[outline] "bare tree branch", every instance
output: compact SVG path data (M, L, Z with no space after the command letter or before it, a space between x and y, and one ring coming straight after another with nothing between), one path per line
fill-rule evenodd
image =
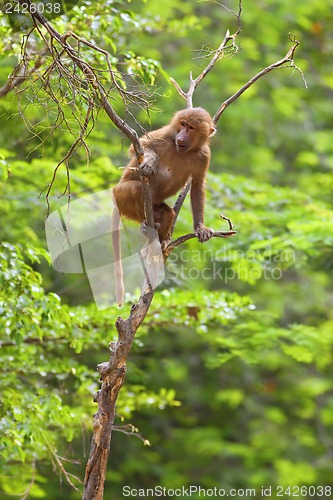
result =
M193 95L195 90L199 84L211 70L224 53L230 41L235 53L239 50L236 44L236 38L241 31L242 26L241 23L242 1L240 0L238 14L231 11L237 18L238 22L238 29L232 36L228 30L221 44L208 64L199 76L195 80L190 72L190 86L188 91L184 92L176 81L172 77L170 80L181 97L186 100L187 107L193 107ZM293 58L297 47L300 43L296 39L289 34L289 39L293 44L284 58L273 63L259 72L253 77L234 94L221 104L213 118L213 122L216 124L224 111L229 105L237 99L252 85L260 78L275 69L280 68L291 67L300 72L305 85L307 86L303 73L299 67L295 65ZM191 184L189 182L182 191L179 196L174 207L176 215L174 220L173 229L175 225L181 208L185 200ZM230 9L216 1L214 2L230 12Z
M139 429L137 428L132 424L126 424L124 425L113 425L113 431L117 431L126 435L127 436L132 436L136 437L142 441L145 446L150 446L150 442L146 439L139 433Z
M172 227L171 233L173 233L178 216L182 206L189 191L191 186L191 182L188 182L181 191L173 207L173 208L175 215Z
M233 102L237 99L251 86L260 78L275 69L283 67L293 67L301 73L304 82L305 82L303 73L294 63L293 59L295 51L300 42L293 38L289 34L289 39L292 41L293 45L289 50L285 57L279 60L265 68L258 73L254 76L234 94L225 101L224 101L215 114L213 118L214 123L216 124L220 118L225 109ZM283 66L288 63L290 63L289 66Z
M193 233L189 233L185 235L183 235L169 243L165 251L165 256L169 256L172 251L177 247L189 240L198 237ZM237 234L237 232L233 230L228 230L230 231L215 231L212 235L212 237L228 238Z
M231 35L229 30L227 31L225 36L223 40L217 50L213 52L214 54L212 58L204 69L197 78L193 79L192 71L190 74L190 84L188 92L184 92L176 81L172 78L170 78L170 82L174 85L176 89L179 94L186 102L187 107L193 107L193 95L195 90L200 83L207 75L212 69L216 63L223 55L226 48L230 48L229 42L231 42L231 47L234 49L235 53L239 50L236 44L236 38L241 31L241 23L242 1L240 0L239 3L239 11L237 16L238 20L238 28L236 32Z
M71 487L77 491L81 493L81 492L77 486L73 483L72 479L75 479L79 484L83 484L82 483L81 479L67 471L63 464L63 460L64 461L75 463L79 463L76 461L68 460L62 457L57 454L55 449L51 448L51 446L47 444L53 465L55 470L59 470L59 472L63 474L66 479L66 480Z
M232 49L234 53L238 52L238 47L236 44L236 37L240 34L242 26L241 22L242 6L242 0L239 0L239 8L237 14L229 9L225 6L216 1L214 2L233 14L237 17L237 23L238 27L236 32L231 35L229 30L227 30L226 34L218 49L212 52L213 56L207 65L197 78L193 80L192 72L190 72L190 84L188 92L184 92L176 81L172 78L170 78L170 82L174 85L179 94L186 102L187 107L193 107L193 94L199 84L213 68L217 61L222 58L226 50ZM190 181L181 192L174 206L175 216L173 223L172 232L173 232L179 213L189 191L192 183Z

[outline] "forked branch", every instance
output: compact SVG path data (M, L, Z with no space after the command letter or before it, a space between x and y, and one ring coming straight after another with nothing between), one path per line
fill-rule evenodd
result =
M190 74L190 84L188 92L184 92L176 81L172 78L170 78L170 82L174 85L176 89L179 94L186 102L187 107L193 107L193 95L195 90L200 83L207 75L212 69L218 60L222 58L225 51L232 49L235 54L238 50L238 46L236 44L236 39L241 31L241 22L242 4L242 0L239 0L239 10L237 15L238 25L238 29L234 34L230 34L229 30L227 31L225 36L219 47L213 52L213 56L203 71L199 74L197 78L193 79L192 71Z
M240 34L242 26L241 21L242 5L242 1L240 0L238 14L232 13L237 16L238 26L237 30L232 36L228 30L218 49L213 54L213 56L207 65L197 78L193 79L192 72L190 72L190 83L189 90L185 93L180 86L173 78L169 78L179 94L186 102L187 107L193 107L193 94L197 87L200 83L212 69L216 63L223 55L226 49L233 49L235 54L238 50L236 43L236 37ZM259 79L273 70L278 68L289 67L299 71L306 87L306 82L302 70L294 64L294 55L299 42L289 34L289 39L293 44L285 56L285 57L273 63L259 72L254 76L235 93L222 103L216 112L212 120L216 124L219 120L222 114L227 107L237 99L251 86ZM181 192L174 206L175 216L173 229L175 227L179 212L185 200L190 188L189 182ZM230 12L230 10L217 2L216 3Z

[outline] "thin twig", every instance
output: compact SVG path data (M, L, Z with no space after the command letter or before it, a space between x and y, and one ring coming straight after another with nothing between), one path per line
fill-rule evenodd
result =
M57 454L54 448L53 448L47 442L47 446L51 455L51 460L53 461L55 468L56 468L63 474L66 479L66 480L71 487L80 493L82 493L74 483L73 484L72 478L82 484L82 482L80 478L75 475L68 472L65 468L62 462L62 460L64 460L71 463L79 463L78 461L74 461L66 459L64 459Z
M186 102L187 107L193 107L193 95L195 90L200 83L207 75L212 69L216 63L221 57L226 49L229 42L232 42L231 45L237 53L238 49L235 41L240 32L242 27L241 22L242 4L242 0L239 0L239 11L237 15L233 12L237 16L238 22L238 29L234 34L230 34L230 32L228 29L223 40L218 48L213 52L213 56L203 71L199 74L197 78L193 79L192 71L190 74L190 84L188 92L184 92L176 81L172 78L170 78L170 82L174 85L176 89L179 94Z
M33 460L32 465L32 474L30 482L28 486L24 492L22 498L21 496L20 500L25 500L29 497L30 493L31 490L35 482L36 476L36 464L35 460Z
M172 235L175 227L175 226L179 213L187 195L190 190L191 186L191 182L188 182L181 191L173 207L173 208L175 215L171 231Z

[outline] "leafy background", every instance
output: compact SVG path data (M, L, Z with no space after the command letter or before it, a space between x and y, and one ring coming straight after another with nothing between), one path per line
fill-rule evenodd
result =
M223 58L197 89L194 102L213 114L221 103L262 68L281 58L290 49L289 32L302 42L296 52L296 64L304 71L307 89L299 73L286 68L278 70L261 79L224 113L212 144L212 161L207 183L206 224L220 229L219 212L229 216L236 226L238 236L226 241L215 239L202 246L192 241L170 258L167 279L157 293L144 326L139 330L129 361L128 373L117 409L117 431L113 435L105 495L120 498L124 484L138 489L160 485L173 488L198 484L207 488L257 488L280 485L332 485L333 431L333 391L332 368L333 324L333 244L332 40L333 2L262 0L258 2L244 2L238 55ZM108 343L115 338L116 307L97 313L88 284L82 275L64 277L52 270L46 250L44 226L46 203L40 192L50 180L54 167L70 145L69 133L49 134L53 114L36 100L24 109L25 122L18 110L18 99L12 92L0 100L0 190L1 194L0 263L1 388L0 489L2 498L79 499L81 494L70 486L69 481L80 489L90 442L92 416L97 406L91 400L99 385L95 366L108 358ZM162 126L184 104L168 81L168 74L186 88L191 69L196 77L206 64L204 54L218 47L227 29L236 31L236 18L216 3L168 0L90 2L83 0L67 15L52 21L62 33L69 29L109 50L115 63L125 72L137 72L147 85L154 85L154 105L148 118L141 110L132 110L146 128ZM88 166L82 151L71 161L72 189L75 198L114 185L125 162L127 145L102 112L89 139L92 156ZM18 60L21 33L11 33L7 18L0 13L0 86L4 83ZM52 209L65 202L57 196L64 190L65 172L61 170L52 195ZM186 233L192 222L188 203L181 214L176 234ZM20 101L25 107L31 94L28 88ZM238 5L231 0L224 5L237 11Z

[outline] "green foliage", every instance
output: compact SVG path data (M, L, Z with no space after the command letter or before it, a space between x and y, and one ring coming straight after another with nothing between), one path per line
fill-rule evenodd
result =
M332 295L333 241L332 124L330 102L333 85L331 66L333 43L331 25L332 0L299 2L267 0L259 4L243 2L243 23L237 56L223 57L195 91L194 102L212 112L263 67L281 58L289 50L288 32L294 33L301 42L294 61L304 72L308 89L299 73L283 68L262 78L223 114L212 142L212 161L207 183L206 223L215 229L227 229L219 214L230 216L238 235L227 240L215 238L204 245L192 240L172 254L167 263L167 278L158 290L144 325L138 331L128 365L128 375L117 406L117 431L113 433L106 496L120 497L125 483L137 489L161 484L173 488L198 484L207 488L255 488L258 494L262 485L331 485L333 425L332 377L333 331ZM47 209L43 189L49 184L55 167L74 141L67 129L54 129L54 109L35 82L35 87L21 88L20 101L25 123L13 92L0 99L0 194L0 333L1 337L0 488L2 498L23 497L57 499L82 497L67 481L81 487L74 475L82 479L95 407L92 398L99 386L95 366L108 358L108 342L115 340L114 322L119 313L116 307L97 313L88 284L81 276L62 276L51 269L45 247L44 222ZM111 64L119 70L119 84L126 88L130 75L137 75L137 84L155 99L150 115L131 109L140 123L155 127L165 124L173 112L185 104L168 83L168 74L186 89L190 70L195 78L209 62L206 56L218 47L227 29L237 30L237 19L217 3L149 0L144 2L83 0L68 14L52 21L60 32L71 31L109 51ZM90 162L81 149L70 163L72 199L107 188L115 183L125 162L127 144L101 111L89 139ZM5 84L21 52L21 33L12 33L7 18L0 11L0 87ZM72 101L64 83L56 84L69 121L85 112L84 93ZM66 169L60 167L50 200L52 211L65 203ZM106 87L110 84L103 56L82 48L82 55L97 69ZM187 199L176 228L177 235L189 232L192 222ZM37 35L33 41L38 50L43 44ZM122 112L122 104L116 99L113 104ZM236 12L237 1L226 6ZM121 314L126 316L131 304L127 304Z
M66 441L70 442L86 428L90 428L91 416L94 410L92 395L98 389L94 368L98 361L91 353L103 345L105 332L111 329L116 317L116 309L113 314L97 315L95 309L71 308L62 304L58 295L45 292L40 274L30 266L40 262L41 257L49 259L46 250L26 245L19 246L3 242L0 247L0 318L1 344L0 359L3 367L0 378L2 397L0 412L1 437L0 441L1 467L0 483L5 494L18 494L26 489L35 473L36 463L51 459L61 474L62 454L66 454ZM140 381L129 385L118 407L119 416L128 418L140 407L163 408L167 406L179 406L174 390L161 387L155 392L146 390ZM37 474L36 485L31 491L32 496L46 496L43 486L45 480ZM16 463L24 473L14 483L7 478L16 478Z

